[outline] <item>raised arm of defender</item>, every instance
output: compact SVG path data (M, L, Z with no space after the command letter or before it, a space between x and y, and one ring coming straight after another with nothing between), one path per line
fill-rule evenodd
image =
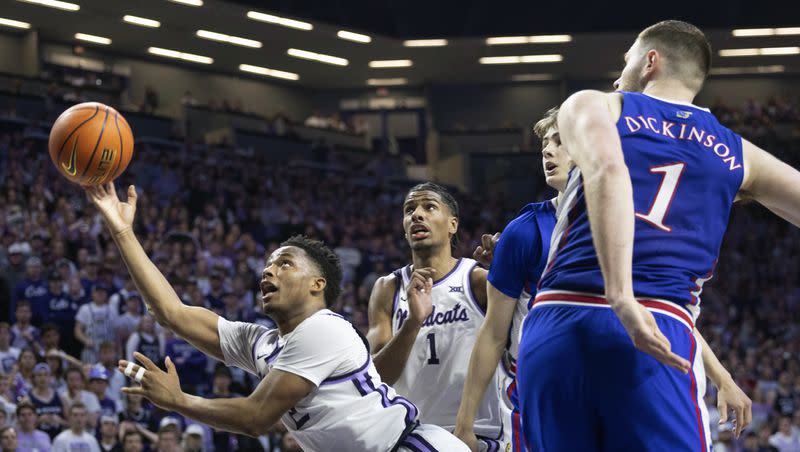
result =
M221 360L222 356L217 327L218 315L206 309L184 305L164 276L148 257L135 235L132 227L136 209L137 194L134 186L128 186L128 199L123 203L117 196L113 182L102 186L84 187L89 199L100 211L138 290L159 323L171 329L177 334L205 353Z

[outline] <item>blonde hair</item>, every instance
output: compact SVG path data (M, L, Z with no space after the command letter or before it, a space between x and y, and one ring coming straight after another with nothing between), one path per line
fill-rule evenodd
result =
M541 141L545 137L548 131L552 128L557 127L557 118L559 111L559 105L548 110L545 114L543 118L536 122L533 128L534 133Z

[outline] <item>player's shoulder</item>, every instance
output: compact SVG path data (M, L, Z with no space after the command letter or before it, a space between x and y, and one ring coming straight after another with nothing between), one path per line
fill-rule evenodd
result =
M534 235L538 229L538 220L545 216L555 217L556 210L552 200L535 203L531 203L522 208L517 215L506 227L501 234L501 240L504 235L510 234L527 235Z
M313 314L298 325L295 331L295 335L310 335L316 339L321 340L328 340L324 338L333 338L342 339L350 335L357 335L354 326L346 319L342 316L328 309L324 309Z
M401 268L378 278L375 283L371 292L370 303L384 302L389 303L387 300L392 300L396 292L402 284L402 274L403 268Z

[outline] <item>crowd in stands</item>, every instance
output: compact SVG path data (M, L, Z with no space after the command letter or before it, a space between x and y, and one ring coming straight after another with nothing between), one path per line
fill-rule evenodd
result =
M165 413L136 396L121 393L127 379L116 369L118 359L139 351L159 363L168 355L176 364L184 390L209 397L232 397L250 392L256 382L252 376L214 361L159 325L149 315L100 219L78 188L57 175L42 142L24 138L20 130L0 131L0 301L0 450L15 440L21 450L58 450L64 442L84 441L96 450L242 450L299 451L291 436L280 432L257 439L216 431L173 413ZM333 307L363 331L367 329L366 306L375 279L407 263L410 254L401 229L401 206L406 187L391 184L360 166L334 172L313 165L269 164L258 154L199 154L189 146L170 151L147 145L138 147L132 164L117 185L135 184L140 192L135 230L149 256L165 274L184 303L209 308L229 319L271 324L260 311L257 282L267 254L291 235L302 233L326 240L341 258L344 271L342 296ZM716 451L800 451L800 261L800 232L759 207L736 207L713 280L706 284L699 327L722 361L754 403L754 422L740 440L733 439L729 424L718 427L714 391L710 384L707 398ZM489 195L458 195L462 211L455 256L470 256L482 233L500 231L518 208ZM770 102L743 110L715 105L723 120L749 134L753 123L798 122L797 103ZM800 140L789 138L768 149L797 166ZM535 182L531 200L542 200L547 193L542 182ZM756 141L774 143L769 133L746 135Z

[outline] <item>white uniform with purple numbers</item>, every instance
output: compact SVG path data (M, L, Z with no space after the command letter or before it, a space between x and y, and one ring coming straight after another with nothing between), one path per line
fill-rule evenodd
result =
M278 330L250 323L228 321L220 317L218 327L222 352L226 364L241 368L262 378L273 368L298 375L314 384L315 389L282 417L282 421L305 451L328 451L453 450L458 451L467 450L465 445L444 430L431 426L419 425L417 408L408 400L397 395L392 388L383 383L372 362L365 341L350 323L328 309L317 312L303 321L290 333L280 337Z
M454 429L473 346L486 314L476 301L470 281L472 271L477 264L475 260L463 258L456 265L452 271L434 284L432 291L433 311L423 323L400 377L393 385L399 394L406 396L419 407L422 422L438 425L450 431ZM492 451L500 448L499 442L502 438L502 423L500 417L500 396L497 386L488 387L479 408L474 427L475 432L482 441L482 448ZM406 294L410 283L411 267L407 266L394 272L399 283L395 294L392 317L393 334L397 333L408 318L410 310Z

